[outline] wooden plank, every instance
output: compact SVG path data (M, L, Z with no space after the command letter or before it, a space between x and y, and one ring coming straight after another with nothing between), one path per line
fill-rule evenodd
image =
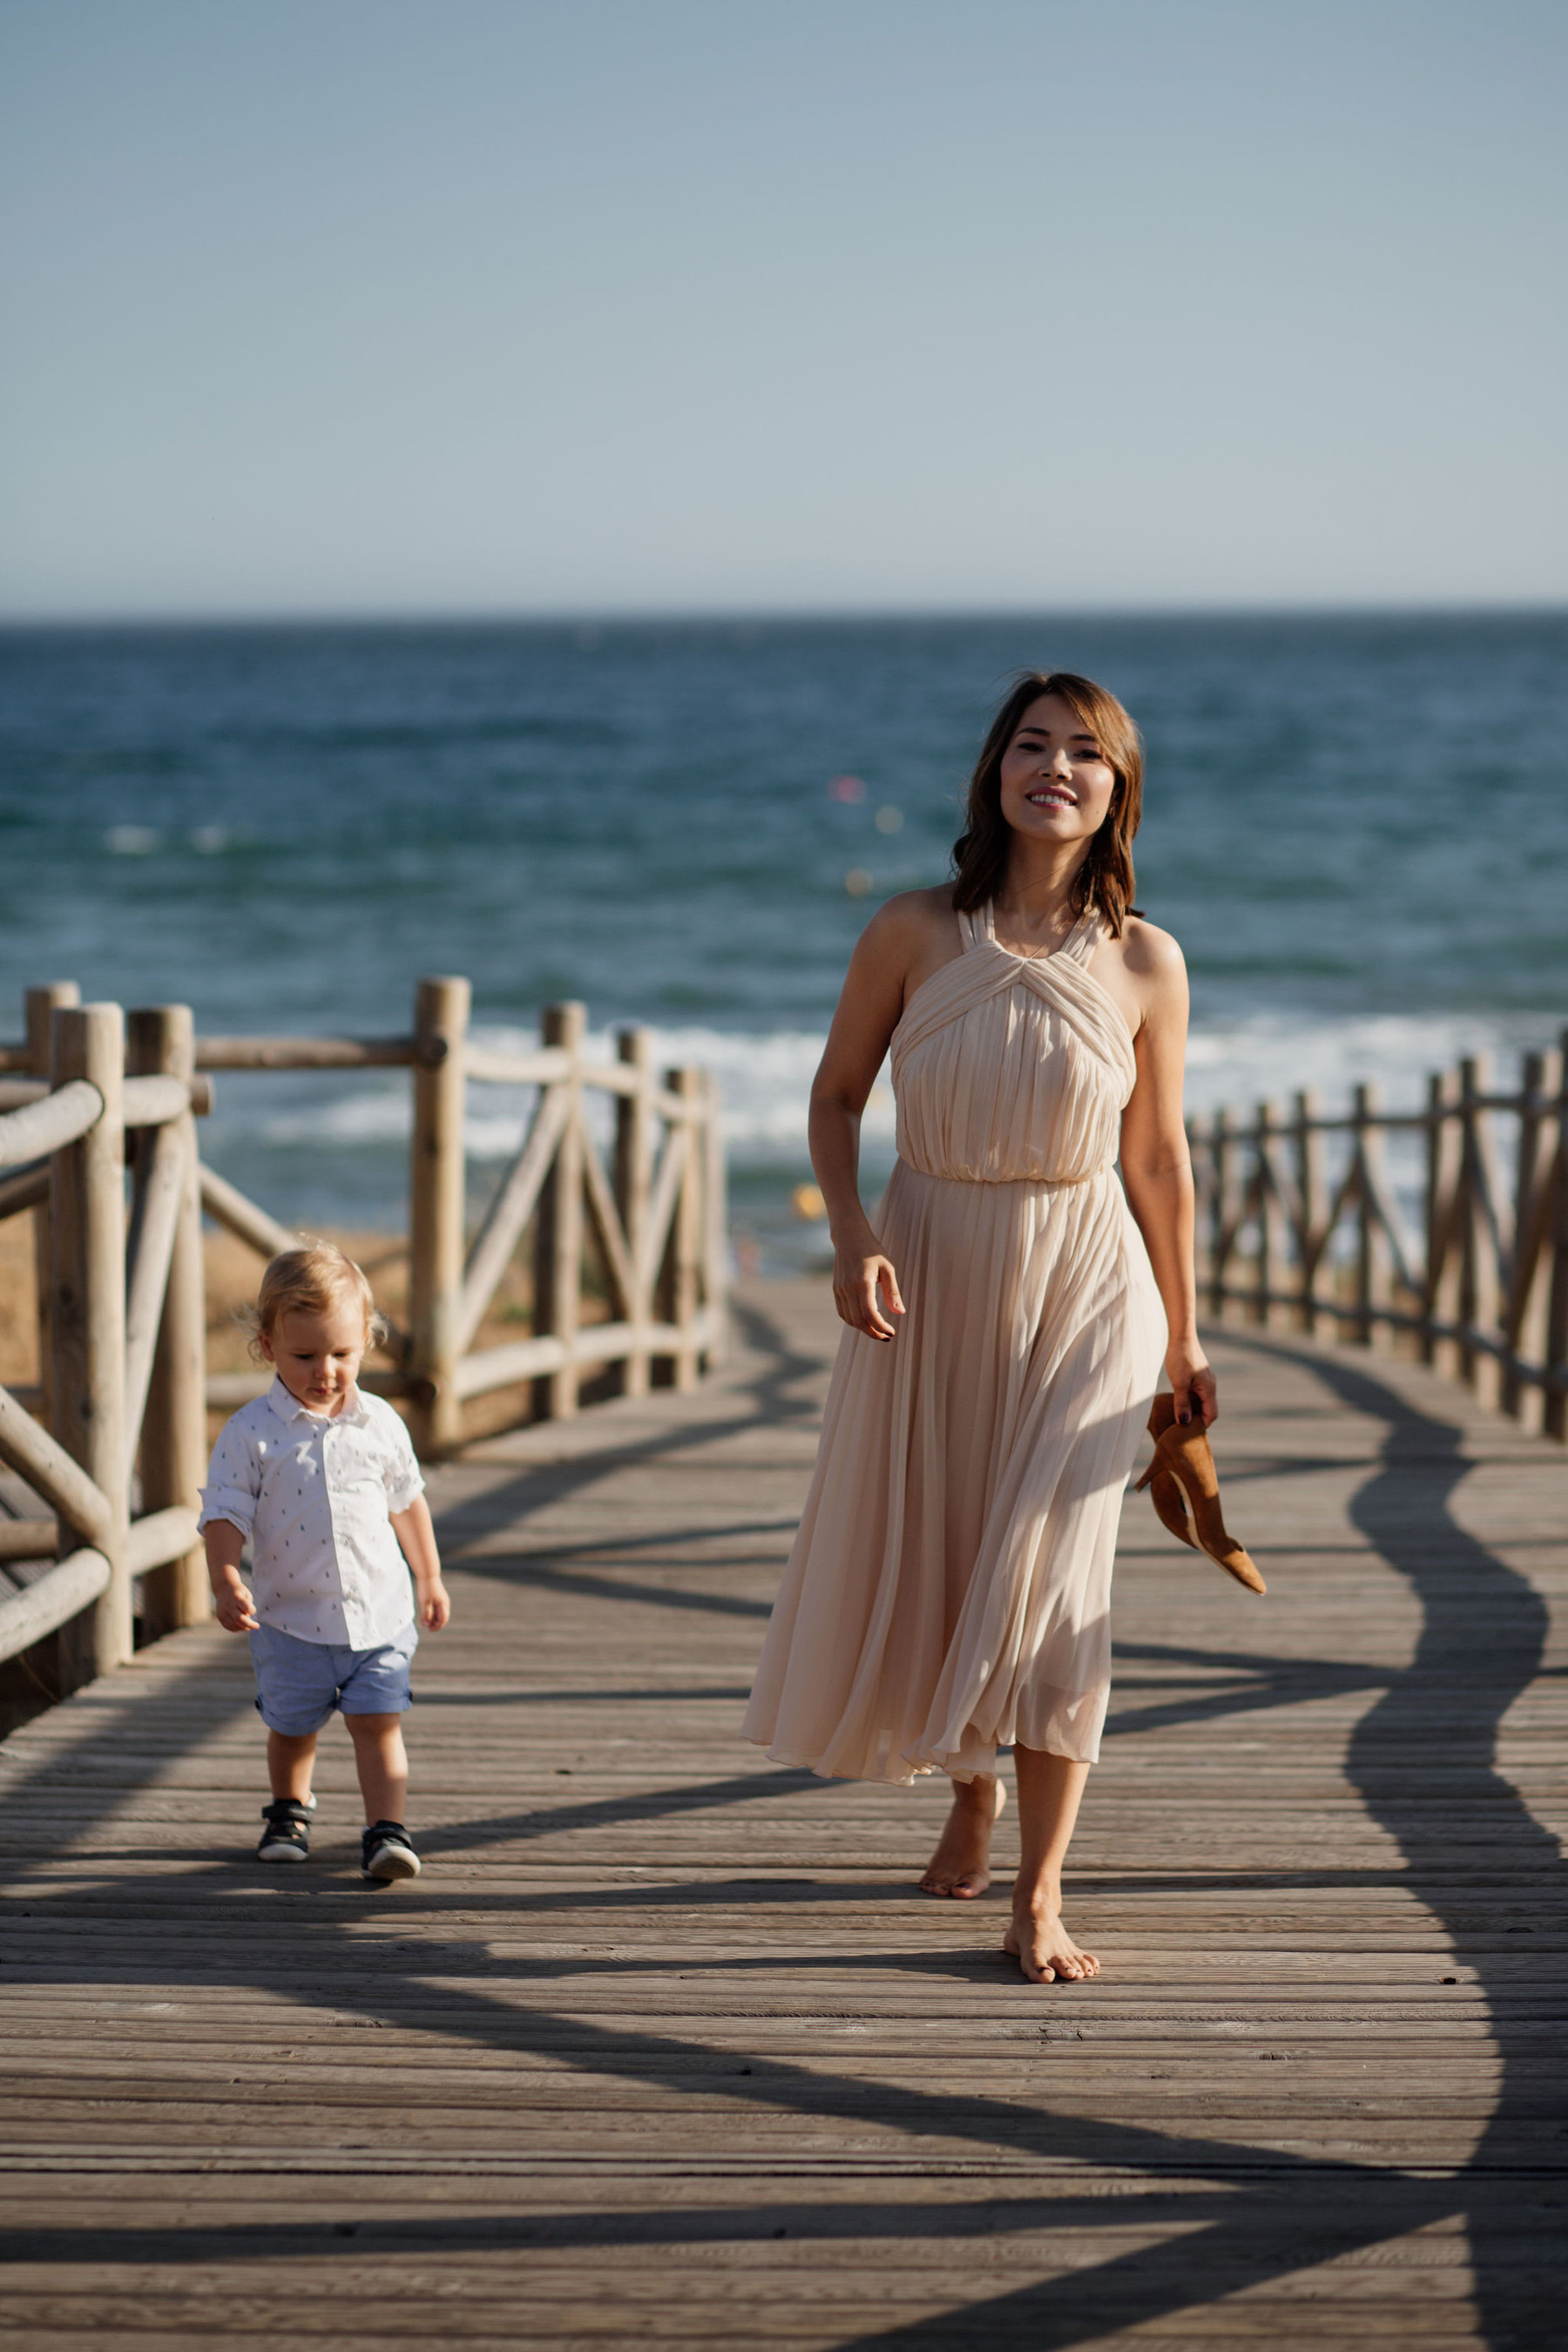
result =
M359 1884L352 1760L336 1726L323 1738L311 1864L270 1876L247 1859L263 1790L245 1645L208 1625L174 1634L0 1745L8 1862L0 1960L0 2221L12 2331L58 2347L123 2333L151 2346L418 2337L446 2345L861 2345L1412 2346L1542 2340L1563 2293L1563 1863L1568 1821L1568 1457L1418 1367L1263 1329L1218 1337L1226 1511L1270 1574L1257 1609L1129 1501L1117 1570L1118 1687L1073 1856L1071 1915L1107 1963L1092 1986L1031 1990L997 1952L1005 1902L935 1905L913 1888L942 1811L942 1787L863 1788L777 1771L737 1739L745 1688L806 1478L836 1332L822 1285L751 1285L740 1299L745 1346L697 1392L647 1394L478 1444L431 1475L457 1615L418 1651L409 1736L425 1876L389 1894ZM1017 1856L1011 1810L997 1839L1002 1874Z

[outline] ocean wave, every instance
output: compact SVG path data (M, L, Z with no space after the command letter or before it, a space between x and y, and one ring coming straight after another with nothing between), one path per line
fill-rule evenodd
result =
M1422 1107L1428 1075L1453 1066L1462 1056L1490 1054L1500 1074L1510 1075L1519 1053L1552 1042L1552 1024L1539 1016L1445 1015L1434 1016L1374 1015L1331 1020L1267 1013L1225 1026L1195 1028L1188 1042L1185 1097L1189 1112L1207 1113L1222 1107L1250 1109L1264 1099L1288 1099L1297 1089L1317 1091L1326 1111L1345 1108L1352 1086L1365 1081L1381 1088L1386 1108L1411 1109Z
M819 1033L783 1032L759 1035L684 1027L650 1030L657 1068L695 1066L711 1072L720 1088L722 1130L731 1151L753 1158L804 1154L810 1082L826 1042ZM295 1103L249 1124L269 1147L355 1148L405 1143L411 1129L411 1089L400 1076L308 1104ZM469 1083L464 1136L468 1154L479 1160L505 1159L514 1153L532 1110L535 1088ZM475 1042L498 1054L537 1050L537 1034L515 1027L475 1026ZM893 1100L885 1082L874 1089L864 1124L868 1141L892 1139ZM613 1116L612 1099L594 1090L586 1098L589 1129L601 1143L608 1141ZM604 1029L584 1038L584 1059L603 1064L616 1058L615 1033ZM225 1082L225 1131L236 1135L247 1124L231 1111L239 1086Z
M1490 1053L1505 1073L1523 1048L1550 1042L1551 1024L1529 1016L1361 1017L1334 1022L1268 1013L1223 1026L1195 1028L1189 1041L1186 1097L1189 1109L1202 1114L1223 1105L1248 1111L1263 1097L1287 1098L1298 1087L1317 1090L1326 1108L1341 1108L1358 1081L1375 1083L1391 1108L1415 1108L1422 1101L1427 1075L1468 1054ZM720 1089L723 1131L731 1157L742 1164L789 1164L805 1159L810 1085L826 1041L817 1031L732 1032L695 1025L650 1030L658 1068L693 1065L710 1071ZM411 1127L411 1088L403 1075L388 1073L247 1118L243 1080L222 1080L222 1128L228 1138L251 1134L271 1148L354 1150L405 1146ZM465 1129L467 1150L478 1160L501 1160L515 1152L533 1108L533 1087L470 1084ZM863 1123L864 1144L879 1160L890 1150L894 1133L894 1100L885 1073L874 1087ZM533 1032L498 1024L476 1027L475 1041L496 1052L527 1052L538 1046ZM587 1097L590 1129L603 1145L611 1135L613 1100L594 1091ZM606 1028L584 1040L585 1058L603 1063L615 1057L615 1034Z

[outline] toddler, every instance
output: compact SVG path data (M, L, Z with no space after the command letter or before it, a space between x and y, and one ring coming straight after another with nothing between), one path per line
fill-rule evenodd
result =
M399 1717L410 1706L409 1669L419 1624L439 1632L450 1613L421 1475L405 1427L388 1403L358 1390L361 1360L382 1330L365 1274L333 1244L321 1243L283 1253L268 1265L259 1292L253 1350L277 1372L269 1391L232 1416L215 1447L200 1518L218 1620L228 1631L248 1633L272 1787L258 1857L271 1864L306 1861L317 1732L339 1707L351 1735L365 1811L362 1874L381 1882L417 1876L421 1862L403 1822L408 1769ZM247 1538L252 1546L251 1587L241 1580L241 1553Z

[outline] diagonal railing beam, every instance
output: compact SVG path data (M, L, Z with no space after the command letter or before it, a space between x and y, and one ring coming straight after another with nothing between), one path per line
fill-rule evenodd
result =
M583 1171L585 1195L623 1315L634 1322L641 1318L641 1305L635 1269L618 1216L612 1190L591 1140L584 1135L582 1145Z
M638 1280L646 1293L652 1291L667 1243L689 1149L689 1128L684 1124L669 1128L652 1187L641 1259L637 1268Z
M286 1227L205 1163L200 1170L200 1188L203 1209L217 1223L268 1259L300 1246L300 1236Z
M94 1543L110 1539L114 1528L115 1514L111 1501L77 1461L20 1406L7 1390L0 1386L0 1456L23 1476L50 1506Z
M458 1354L467 1353L533 1212L572 1109L570 1087L561 1083L542 1090L524 1141L501 1181L470 1250L464 1272L457 1329Z

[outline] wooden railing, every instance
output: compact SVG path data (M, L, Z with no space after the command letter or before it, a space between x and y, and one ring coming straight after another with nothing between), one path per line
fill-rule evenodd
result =
M527 1381L535 1418L573 1415L586 1372L619 1364L622 1393L642 1394L656 1377L689 1389L722 1347L727 1255L724 1163L715 1088L700 1068L656 1072L648 1031L622 1030L616 1063L594 1062L584 1054L584 1008L573 1002L543 1009L538 1050L500 1054L469 1040L470 985L460 977L421 981L409 1034L374 1039L198 1037L195 1059L202 1073L407 1066L412 1074L408 1329L395 1336L395 1370L371 1374L366 1384L406 1400L420 1451L437 1454L462 1442L466 1402ZM533 1110L471 1239L465 1230L468 1187L464 1118L469 1085L537 1088ZM474 1342L504 1276L531 1232L531 1337L476 1350ZM268 1256L298 1239L227 1182L203 1169L202 1203L213 1219ZM613 1309L607 1321L584 1319L584 1242L590 1233L597 1244ZM613 1171L604 1168L584 1112L596 1092L615 1102ZM245 1373L211 1383L214 1403L237 1403L258 1384Z
M267 1371L207 1374L202 1213L268 1258L300 1237L199 1160L195 1118L211 1108L210 1073L407 1066L413 1083L407 1329L392 1333L390 1367L364 1371L364 1386L405 1400L420 1451L438 1454L463 1442L468 1402L525 1385L524 1419L574 1414L584 1378L617 1366L620 1392L638 1395L658 1381L689 1390L723 1347L727 1251L723 1155L715 1089L700 1069L655 1070L649 1032L623 1030L614 1064L586 1058L580 1004L546 1008L538 1050L502 1055L470 1043L467 980L422 981L409 1034L382 1038L195 1037L188 1008L81 1007L72 983L27 992L27 1037L1 1049L0 1217L34 1212L38 1266L39 1380L31 1389L0 1390L0 1454L57 1518L0 1517L0 1562L55 1561L0 1602L0 1660L58 1631L57 1676L64 1690L124 1660L132 1649L133 1579L141 1576L143 1629L149 1635L199 1620L208 1604L194 1517L206 1460L208 1409L228 1410L269 1384ZM536 1088L531 1117L471 1239L464 1117L469 1084ZM531 1335L502 1345L475 1346L500 1286L531 1236ZM585 1107L596 1093L613 1105L613 1164L602 1163ZM589 1314L588 1257L594 1244L603 1276Z
M1568 1033L1560 1049L1525 1055L1517 1089L1497 1089L1485 1056L1430 1078L1425 1109L1389 1113L1370 1084L1356 1087L1349 1113L1325 1117L1312 1094L1296 1094L1291 1109L1266 1101L1247 1118L1224 1110L1188 1122L1197 1193L1200 1294L1210 1314L1387 1348L1400 1333L1426 1361L1466 1381L1477 1393L1562 1441L1568 1431ZM1398 1189L1389 1175L1389 1140L1405 1138L1416 1162ZM1400 1191L1416 1197L1412 1216L1401 1212Z
M132 1580L142 1578L144 1620L153 1633L189 1621L205 1607L195 1522L196 1488L205 1471L205 1314L194 1113L193 1041L189 1011L168 1007L124 1018L117 1004L75 1004L73 989L32 992L27 1055L47 1076L0 1090L0 1104L23 1097L0 1120L0 1214L36 1212L40 1301L41 1384L26 1398L0 1388L0 1454L53 1517L0 1520L0 1556L12 1562L53 1558L53 1564L0 1601L0 1658L11 1657L54 1633L58 1687L70 1689L129 1658L132 1644ZM140 1463L140 1507L132 1514L132 1470ZM128 1230L125 1178L132 1174Z

